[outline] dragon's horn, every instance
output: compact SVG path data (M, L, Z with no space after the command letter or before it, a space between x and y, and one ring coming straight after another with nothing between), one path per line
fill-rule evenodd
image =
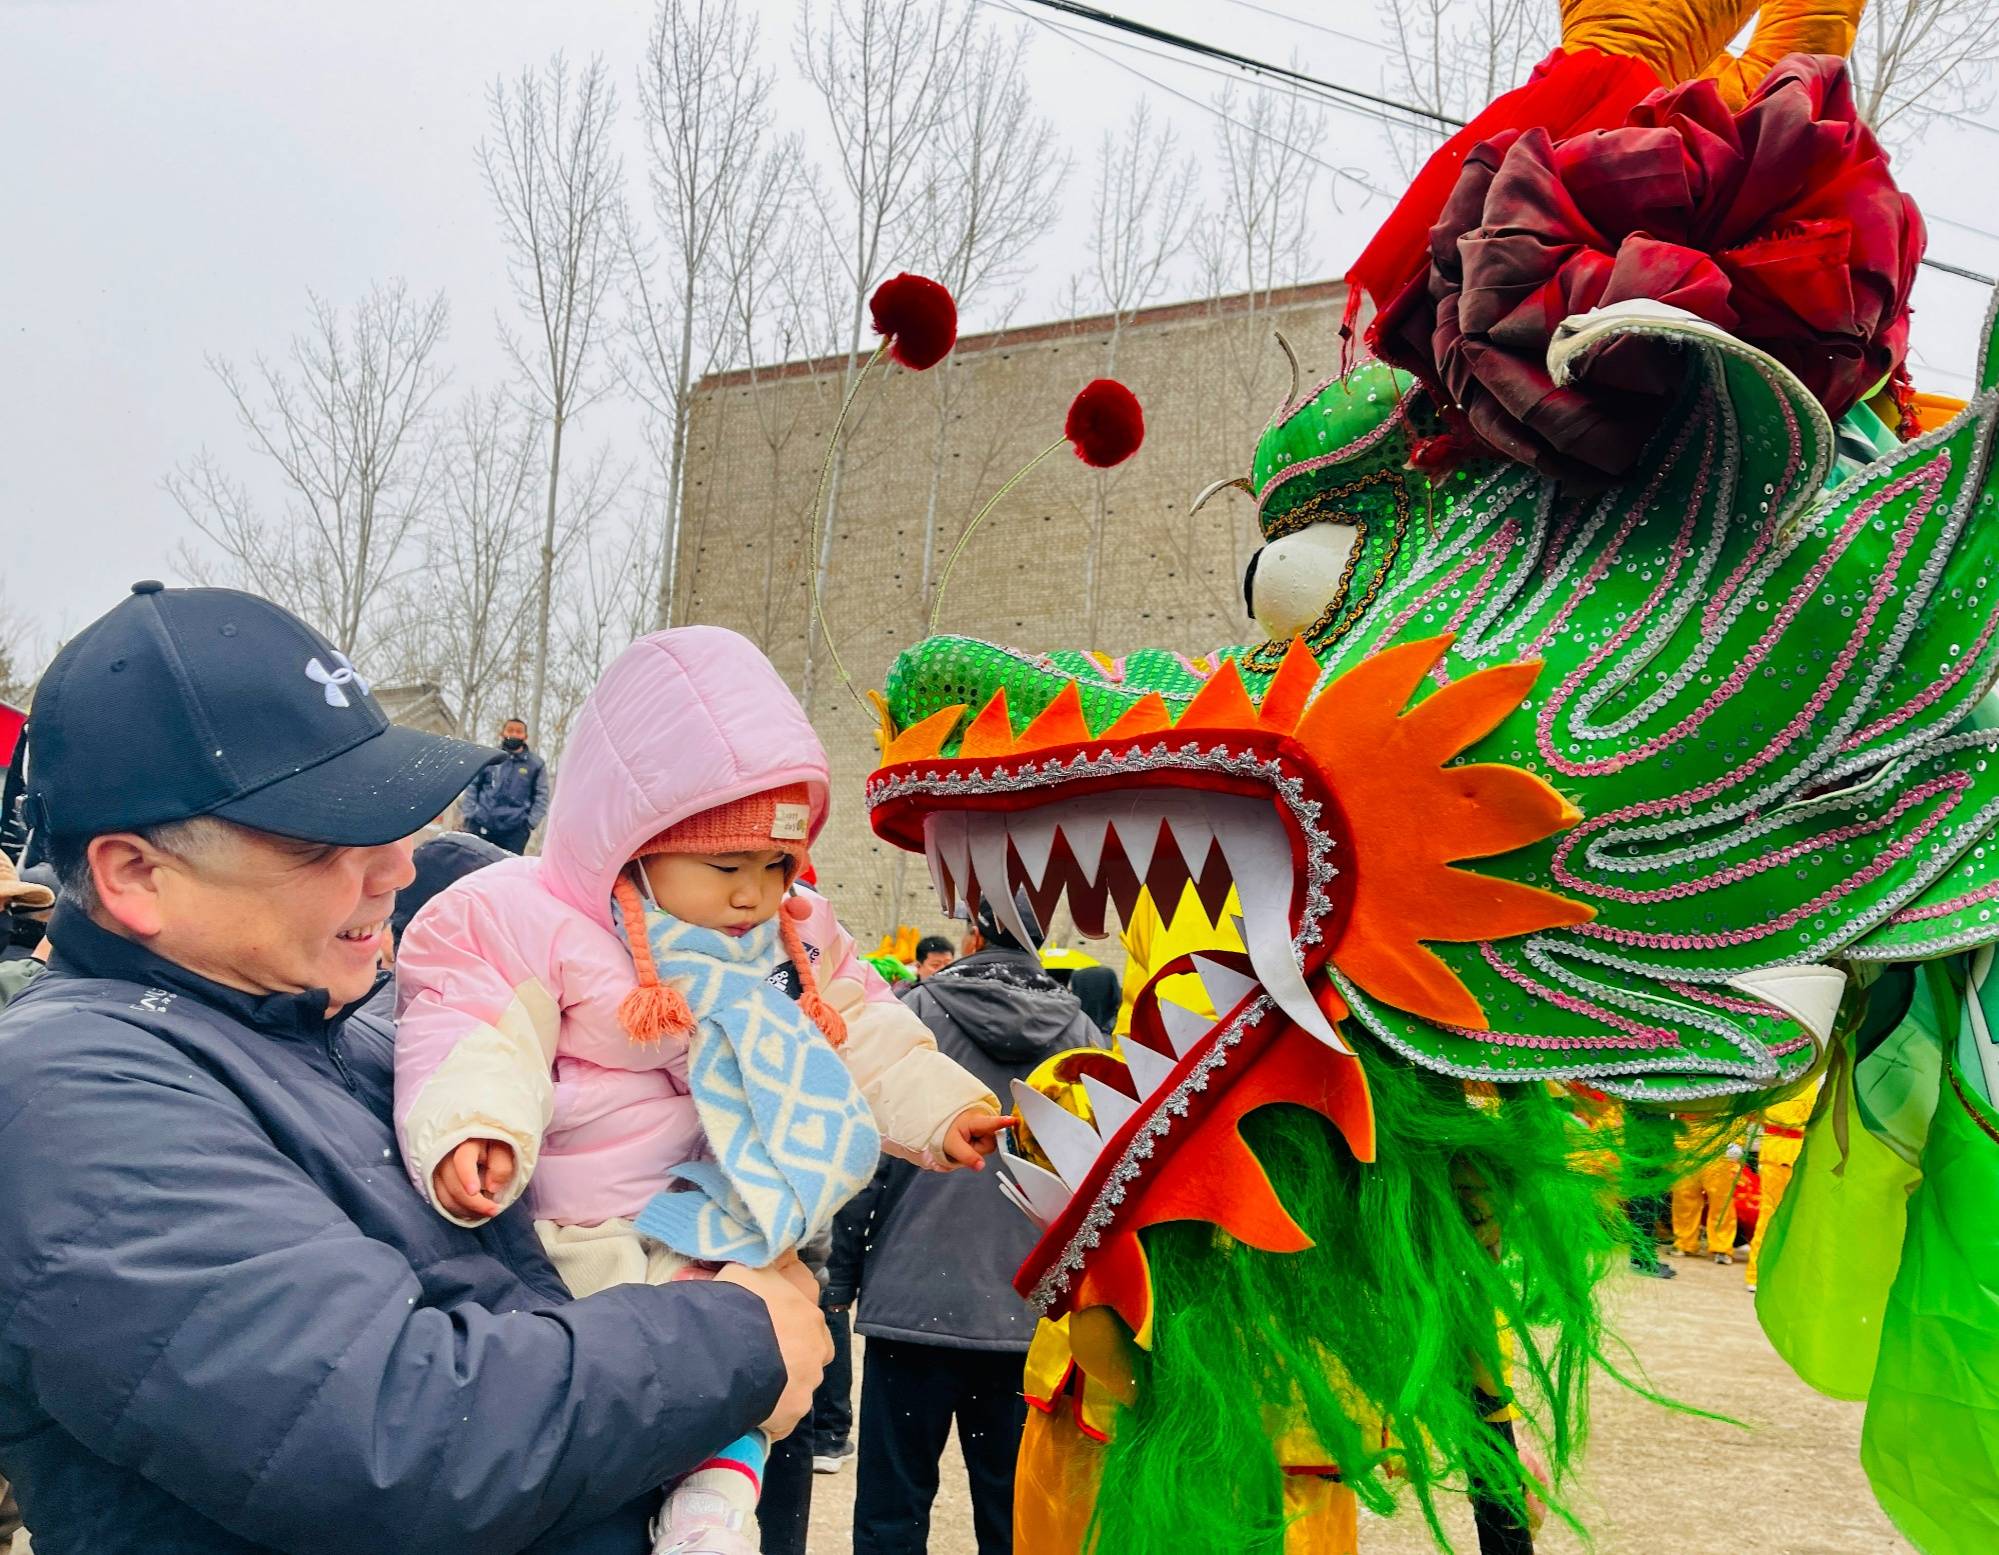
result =
M1232 488L1253 494L1251 485L1247 477L1238 476L1219 479L1204 487L1194 498L1188 511L1190 516L1198 512L1212 499L1223 491Z

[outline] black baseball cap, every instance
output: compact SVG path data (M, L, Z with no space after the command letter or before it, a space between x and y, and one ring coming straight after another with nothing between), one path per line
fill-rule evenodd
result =
M206 588L170 589L150 579L62 647L39 683L31 709L25 790L29 823L54 835L81 837L209 815L282 836L335 845L374 846L410 835L441 813L496 751L390 723L361 673L330 641L281 607L246 592Z

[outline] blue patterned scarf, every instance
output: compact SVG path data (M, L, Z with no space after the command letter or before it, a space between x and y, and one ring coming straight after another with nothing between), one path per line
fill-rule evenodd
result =
M871 1112L842 1059L795 1002L766 979L783 955L776 919L738 936L686 924L661 911L647 911L648 938L660 978L681 988L696 1021L688 1065L689 1088L714 1159L680 1165L674 1173L686 1186L657 1193L636 1218L637 1229L686 1257L765 1266L829 1225L836 1211L864 1187L876 1169L881 1143Z

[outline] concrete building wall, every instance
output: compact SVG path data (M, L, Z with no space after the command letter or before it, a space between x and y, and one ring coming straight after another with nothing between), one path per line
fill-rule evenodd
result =
M921 376L894 368L865 388L843 460L823 608L855 692L850 696L821 640L808 645L808 509L839 400L842 362L794 363L771 371L717 375L702 383L694 406L677 579L677 620L731 626L759 643L807 705L834 764L834 818L814 858L825 888L865 950L900 921L928 931L942 927L923 863L878 842L866 826L860 787L877 759L874 718L854 697L880 685L895 652L925 636L938 575L966 523L1007 476L1059 436L1070 398L1091 377L1115 375L1141 398L1148 426L1144 448L1125 466L1099 476L1061 448L1015 489L972 538L949 581L938 629L1031 647L1090 647L1117 654L1151 644L1200 651L1253 636L1241 602L1240 574L1257 541L1248 499L1227 492L1190 517L1190 498L1212 480L1246 473L1254 441L1291 382L1271 329L1280 327L1302 358L1308 388L1335 370L1343 287L1326 283L1265 295L1216 299L1149 310L1114 332L1103 317L964 338L952 360Z

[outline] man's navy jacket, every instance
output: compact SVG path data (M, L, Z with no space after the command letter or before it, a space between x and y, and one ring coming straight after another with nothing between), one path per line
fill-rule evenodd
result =
M54 967L0 1015L0 1472L14 1482L38 1555L214 1555L248 1551L642 1555L658 1488L768 1415L785 1378L769 1317L753 1293L717 1282L623 1288L569 1301L519 1206L475 1233L450 1224L413 1192L399 1163L390 1117L391 1036L368 1018L326 1020L324 995L254 997L207 982L63 907L56 914Z
M461 797L461 808L467 824L504 832L533 830L545 818L551 798L550 784L542 758L530 749L499 754L476 773Z

